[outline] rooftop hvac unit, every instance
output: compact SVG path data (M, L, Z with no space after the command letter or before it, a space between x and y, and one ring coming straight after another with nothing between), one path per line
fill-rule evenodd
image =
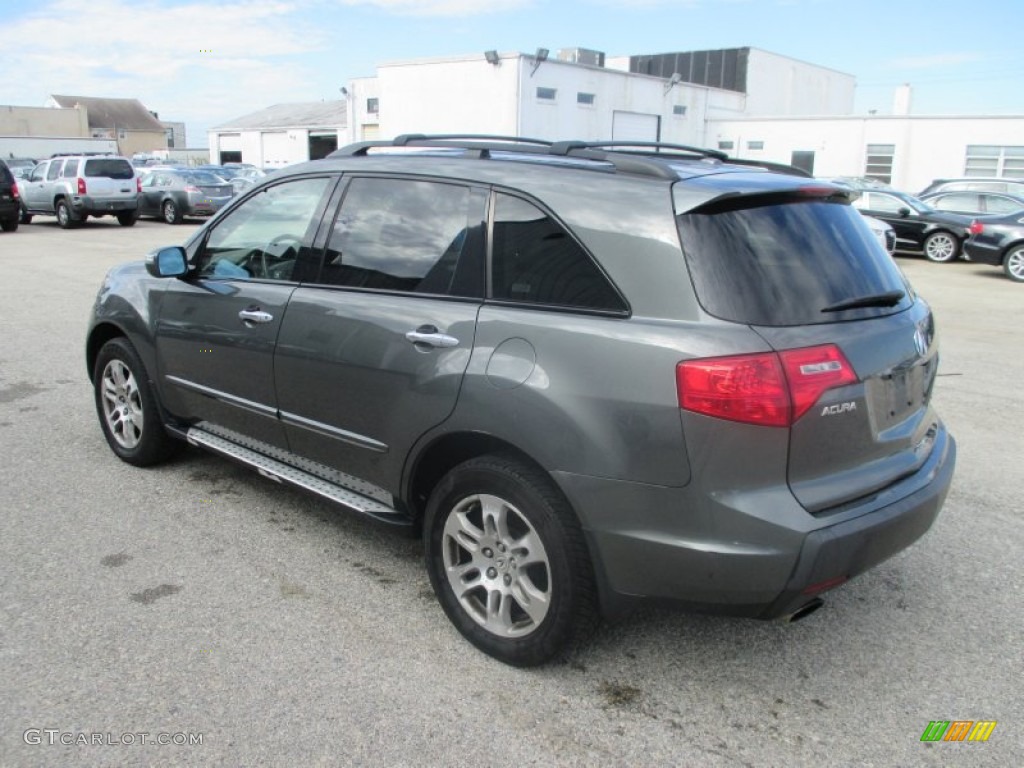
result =
M557 56L559 60L573 63L600 67L604 67L605 63L605 52L582 48L559 49Z

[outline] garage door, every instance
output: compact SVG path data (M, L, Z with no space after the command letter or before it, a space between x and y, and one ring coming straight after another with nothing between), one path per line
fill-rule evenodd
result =
M614 111L613 118L612 139L619 140L655 141L660 140L660 116L656 115L622 111Z
M291 162L290 152L291 146L286 132L266 132L261 134L263 165L268 166L281 166Z

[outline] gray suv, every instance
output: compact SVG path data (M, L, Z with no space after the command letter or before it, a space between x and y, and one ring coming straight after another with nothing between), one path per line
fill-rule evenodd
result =
M139 183L134 168L126 158L118 156L74 155L70 156L56 156L37 165L22 186L22 223L30 223L34 214L55 215L60 226L65 229L76 227L90 216L99 217L112 214L122 226L133 226L137 218Z
M522 139L407 136L351 146L269 177L230 204L181 247L164 248L107 274L89 323L86 356L102 431L115 454L132 465L154 465L186 441L252 467L267 478L301 487L359 513L423 534L426 568L440 604L461 634L486 653L513 665L540 664L584 637L600 617L616 617L643 600L672 601L689 609L766 619L803 617L822 605L822 594L907 547L927 531L941 508L953 475L956 445L930 404L939 359L932 315L850 205L848 189L690 147L546 142Z

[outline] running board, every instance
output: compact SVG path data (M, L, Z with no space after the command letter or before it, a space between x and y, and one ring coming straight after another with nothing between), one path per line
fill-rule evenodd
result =
M263 476L280 483L285 483L309 491L354 511L365 514L385 523L402 526L410 526L412 522L409 516L380 501L350 490L303 470L197 427L190 427L185 434L188 442L256 469Z

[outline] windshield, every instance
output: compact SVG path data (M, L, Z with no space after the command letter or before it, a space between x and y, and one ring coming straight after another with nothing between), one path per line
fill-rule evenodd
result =
M840 202L798 201L751 206L748 201L677 216L678 230L699 300L707 312L722 319L754 325L775 326L802 325L879 316L908 308L913 296L901 273L856 210ZM864 297L895 296L898 291L904 295L899 301L863 303Z

